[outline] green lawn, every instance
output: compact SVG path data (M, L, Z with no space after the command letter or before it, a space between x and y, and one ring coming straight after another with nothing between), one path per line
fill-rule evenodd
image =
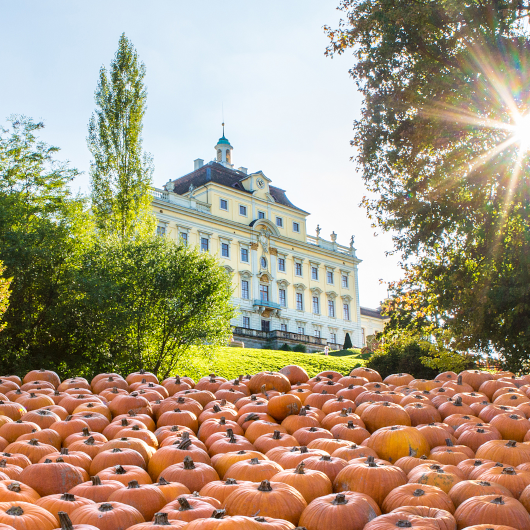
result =
M190 367L190 375L196 379L214 372L229 379L234 378L242 374L254 374L260 371L277 371L287 365L295 364L304 368L311 377L325 370L334 370L344 374L349 373L354 367L362 365L363 361L354 355L337 357L332 355L325 356L320 353L311 354L259 349L226 347L219 349L214 358L210 361L197 358L193 360L193 367Z

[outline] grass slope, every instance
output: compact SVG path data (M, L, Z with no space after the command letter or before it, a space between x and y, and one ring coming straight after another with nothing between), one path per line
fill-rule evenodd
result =
M195 377L201 377L214 372L221 376L231 379L243 374L254 374L260 371L277 371L287 365L295 364L304 368L311 377L324 370L333 370L345 374L350 372L354 367L362 365L363 361L359 359L354 355L343 357L326 356L319 354L300 353L271 350L226 347L219 349L214 358L210 360L196 358L193 363L195 371Z

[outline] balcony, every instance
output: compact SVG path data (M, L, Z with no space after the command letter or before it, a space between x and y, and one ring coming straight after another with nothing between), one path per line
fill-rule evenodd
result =
M259 306L272 309L281 309L281 308L280 304L268 301L268 300L255 299L253 302L253 306Z
M275 330L269 332L239 327L233 327L233 335L242 337L246 337L260 339L265 341L270 340L283 340L292 341L298 343L304 343L324 347L328 344L327 339L323 338L319 338L312 336L285 331Z

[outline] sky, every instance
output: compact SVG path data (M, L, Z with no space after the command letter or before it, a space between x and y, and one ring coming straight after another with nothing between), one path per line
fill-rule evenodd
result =
M193 159L213 160L224 114L226 137L232 142L234 167L244 166L251 172L262 170L274 185L286 190L290 201L312 214L308 219L308 234L313 234L318 223L326 240L334 230L341 244L348 245L353 234L359 259L359 286L361 306L377 307L387 294L386 283L402 276L397 257L385 255L393 249L391 236L373 228L360 202L366 192L350 141L353 137L353 122L361 114L362 98L348 72L354 63L351 53L331 59L324 56L328 41L322 26L336 27L341 15L336 9L339 0L269 0L265 3L238 0L214 1L155 0L151 2L132 0L92 0L85 2L66 0L0 0L0 65L0 124L11 114L22 114L46 123L41 139L62 149L57 156L83 172L73 183L74 190L88 193L90 154L86 146L87 126L95 106L94 97L100 66L109 66L123 32L132 41L147 70L148 107L144 121L144 149L153 155L155 164L154 185L158 187L193 170Z

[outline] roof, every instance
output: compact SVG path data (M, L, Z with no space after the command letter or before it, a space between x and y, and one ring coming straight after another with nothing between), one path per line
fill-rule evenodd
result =
M384 320L388 319L388 316L383 316L381 313L381 308L375 309L366 308L361 306L360 308L360 312L361 316L364 316Z
M244 193L253 194L241 183L250 176L238 170L230 169L216 162L210 162L200 168L169 183L169 190L180 195L184 195L188 192L191 184L196 188L211 182L239 190ZM285 191L274 186L269 186L269 192L276 203L308 213L293 204L287 197Z
M228 139L223 135L219 140L217 145L222 144L224 144L231 145Z

